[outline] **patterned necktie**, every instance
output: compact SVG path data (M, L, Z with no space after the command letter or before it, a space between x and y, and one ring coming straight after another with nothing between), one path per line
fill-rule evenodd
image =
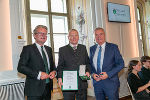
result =
M73 50L76 50L77 48L77 46L73 46Z
M78 46L74 46L72 47L74 52L75 53L76 53L77 47Z
M98 54L97 59L97 74L101 73L100 65L101 57L101 47L100 45Z
M48 66L47 59L45 53L43 49L43 46L41 46L41 49L43 58L45 69L47 74L49 74ZM49 77L47 80L46 78L46 83L49 83L50 82Z

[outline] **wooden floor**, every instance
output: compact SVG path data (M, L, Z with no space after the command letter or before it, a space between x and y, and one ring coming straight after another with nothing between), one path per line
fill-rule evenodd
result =
M132 98L130 94L129 96L118 99L120 100L132 100Z
M132 100L132 97L131 96L127 96L127 97L120 98L119 100ZM92 97L88 96L87 100L96 100L95 97Z
M96 100L96 98L94 97L88 96L87 100Z
M119 100L132 100L132 97L131 96L127 96L127 97L120 98ZM96 98L94 97L88 96L87 100L96 100ZM61 99L59 100L64 100L62 99Z

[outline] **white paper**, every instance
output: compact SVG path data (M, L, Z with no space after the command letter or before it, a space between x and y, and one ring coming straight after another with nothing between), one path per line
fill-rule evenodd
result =
M77 71L63 71L63 85L62 90L78 90L78 82Z

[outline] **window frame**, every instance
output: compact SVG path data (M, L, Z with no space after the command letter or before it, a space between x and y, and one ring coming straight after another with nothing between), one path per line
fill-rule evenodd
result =
M138 35L142 37L142 40L140 39L143 45L142 48L143 46L142 50L143 48L142 52L143 50L142 55L145 56L143 55L148 55L147 47L148 49L147 44L147 38L145 30L145 26L144 22L145 18L144 20L145 12L145 7L144 9L145 6L143 1L141 0L137 0L137 9L139 9L139 12L140 20L138 20L138 23L142 24L140 25L142 26L138 28L141 28L141 36L140 34ZM140 38L140 37L139 36L139 38Z
M67 12L66 13L52 12L51 9L51 0L47 0L48 6L48 11L46 12L44 11L30 10L30 0L24 0L25 4L25 13L26 17L25 15L26 21L26 30L27 44L32 44L32 37L31 22L31 14L35 14L48 15L49 19L49 26L48 28L50 29L50 33L47 34L50 34L50 48L51 46L53 53L52 51L54 59L55 62L55 54L58 54L58 52L55 52L54 49L54 41L53 34L57 34L55 33L53 33L53 28L52 24L53 26L52 20L52 16L63 16L67 17L68 25L68 30L70 29L72 25L70 19L71 14L70 5L69 6L70 2L69 0L66 0L66 5L67 9L66 7ZM69 34L67 33L56 33L59 34Z

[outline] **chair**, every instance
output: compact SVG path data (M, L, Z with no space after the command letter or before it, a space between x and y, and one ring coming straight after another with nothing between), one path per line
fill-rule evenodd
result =
M132 98L132 100L136 100L135 99L132 92L128 83L127 81L127 85Z

